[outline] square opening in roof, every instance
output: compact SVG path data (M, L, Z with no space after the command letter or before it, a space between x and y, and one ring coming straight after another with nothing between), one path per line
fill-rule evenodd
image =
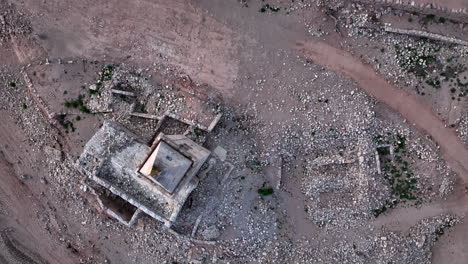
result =
M183 178L191 166L193 162L187 158L178 151L165 142L164 141L160 141L157 146L150 155L141 168L139 172L144 175L152 181L158 184L170 193L173 193L177 186Z

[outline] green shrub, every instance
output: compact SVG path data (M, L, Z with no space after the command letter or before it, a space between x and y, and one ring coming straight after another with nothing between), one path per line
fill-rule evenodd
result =
M273 192L274 192L272 188L260 188L259 190L258 188L258 192L260 195L267 196L273 194Z

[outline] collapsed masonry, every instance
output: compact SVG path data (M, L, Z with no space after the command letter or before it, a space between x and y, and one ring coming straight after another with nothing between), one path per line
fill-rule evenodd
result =
M76 163L78 168L87 178L85 182L88 188L95 194L101 210L128 226L132 226L140 216L144 213L164 223L166 227L170 227L175 220L189 194L195 189L199 181L196 175L211 153L209 151L183 135L167 135L160 133L150 146L139 141L136 136L119 124L106 121L101 128L90 140L85 146L83 152Z
M447 17L463 20L467 18L468 12L468 8L450 8L448 4L443 1L432 1L434 3L430 3L431 1L423 0L419 1L411 0L356 0L353 2L360 2L365 4L372 5L372 7L381 6L404 10L410 12L420 12L430 14L432 14L436 12L442 14ZM460 4L464 2L461 0Z
M353 145L339 150L327 150L324 154L312 160L308 160L304 168L305 176L301 187L304 193L307 198L305 204L306 211L310 218L319 226L328 228L357 226L373 217L375 208L380 208L390 196L390 192L385 183L384 179L378 172L378 167L374 155L375 145L371 140L369 136L362 136L357 139L351 138L345 140L354 143Z
M387 32L406 35L427 38L439 41L442 41L454 44L462 45L464 46L468 46L468 42L463 40L439 34L423 31L420 30L406 29L393 28L387 25L383 25L383 30Z

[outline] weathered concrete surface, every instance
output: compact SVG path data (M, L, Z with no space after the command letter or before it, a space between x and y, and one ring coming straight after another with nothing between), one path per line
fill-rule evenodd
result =
M160 135L157 139L157 144L162 139L174 148L185 145L184 154L189 157L195 156L197 159L192 159L193 165L176 186L174 193L170 194L158 185L138 172L143 162L147 160L152 148L138 141L134 135L121 126L107 121L102 127L91 139L86 145L76 165L79 170L89 178L147 214L160 221L164 222L166 226L170 226L177 216L183 204L191 192L198 185L198 179L194 177L211 153L183 136L168 136Z

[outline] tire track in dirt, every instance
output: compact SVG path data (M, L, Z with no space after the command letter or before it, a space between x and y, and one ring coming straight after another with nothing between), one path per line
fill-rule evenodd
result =
M2 231L0 235L0 237L13 259L19 260L21 263L28 264L33 264L46 263L46 262L42 260L36 261L27 254L18 248L14 243L18 243L8 236L8 231ZM40 259L42 259L38 256L35 256L35 258ZM4 262L7 263L9 262Z
M38 217L38 213L47 211L41 201L32 193L31 189L20 180L15 169L15 165L9 159L9 157L19 158L24 166L30 164L35 161L29 158L28 154L24 152L25 148L21 146L25 141L18 128L10 118L4 116L0 128L0 198L5 208L9 213L5 216L8 220L7 225L0 217L0 227L4 228L10 227L16 230L21 230L23 234L20 238L21 242L28 241L30 246L34 243L34 247L30 248L31 252L35 252L50 263L59 263L68 264L77 263L77 258L56 242L45 231ZM5 148L8 143L9 147ZM3 111L2 114L7 114Z
M468 183L468 152L460 138L456 135L452 129L446 127L446 124L434 113L430 107L419 102L415 97L396 87L390 84L381 76L376 73L372 67L361 60L342 50L331 46L323 42L311 41L313 42L300 42L296 43L296 49L302 52L305 56L313 61L341 74L343 74L353 79L366 92L380 102L388 106L399 113L414 125L428 134L438 143L441 148L444 158L450 166L458 175L462 179L463 183Z
M8 161L2 151L0 151L0 191L2 199L6 199L5 203L8 207L9 211L8 218L11 223L7 223L2 220L0 223L1 228L8 228L19 229L25 234L20 237L25 241L26 239L35 244L35 248L30 248L30 252L36 252L37 256L44 257L51 263L67 263L71 264L76 262L65 249L59 247L48 237L42 231L43 229L38 221L36 212L45 211L45 209L33 196L31 192L25 185L21 184L13 168L13 164ZM1 238L11 252L12 256L21 257L18 250L14 252L11 240L6 241L3 231ZM31 262L22 262L26 264ZM24 260L26 258L19 258Z

